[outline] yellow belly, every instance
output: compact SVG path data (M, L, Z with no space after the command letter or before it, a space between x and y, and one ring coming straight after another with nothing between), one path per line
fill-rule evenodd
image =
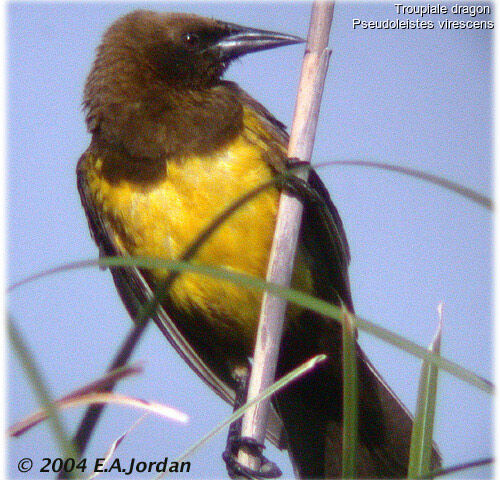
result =
M123 254L171 259L179 258L208 224L229 205L241 196L272 177L272 170L262 158L262 148L240 135L230 145L208 157L183 159L168 161L166 175L152 187L145 188L124 180L111 185L101 174L102 160L97 158L89 183L89 187L114 234L114 241ZM279 190L270 187L236 211L214 232L194 257L193 261L265 278L279 200ZM172 285L170 295L175 307L184 312L206 312L199 320L211 323L219 329L225 329L230 337L243 338L246 345L253 345L260 309L261 293L230 282L192 273L182 273ZM303 261L299 261L294 273L295 283L311 292L312 280ZM164 271L153 271L154 278L162 280L168 273Z

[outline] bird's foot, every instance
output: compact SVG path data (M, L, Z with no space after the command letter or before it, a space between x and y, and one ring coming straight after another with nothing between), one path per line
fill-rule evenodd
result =
M310 163L301 160L297 158L288 158L287 160L286 167L289 175L283 181L284 186L289 193L296 196L301 200L306 200L309 202L313 202L321 204L325 201L318 192L307 182L309 181L295 175L302 169L307 170L309 176L309 170L313 169Z
M238 478L253 479L251 478L264 479L271 479L280 477L282 473L278 466L273 462L267 459L261 452L266 447L252 438L237 436L239 437L228 438L228 443L225 451L223 452L222 457L226 465L229 476L234 479ZM259 459L260 467L257 471L241 464L237 459L238 452L243 446L251 455Z

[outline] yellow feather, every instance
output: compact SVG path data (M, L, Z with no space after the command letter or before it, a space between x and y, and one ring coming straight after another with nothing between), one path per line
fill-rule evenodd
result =
M147 190L123 178L118 184L108 182L102 173L102 159L95 159L89 177L89 189L115 237L115 242L123 254L174 259L179 258L206 226L232 202L272 177L272 169L264 159L269 147L264 135L269 135L260 125L253 111L245 110L245 132L210 156L168 159L165 177ZM270 187L236 211L213 233L200 249L193 260L197 262L225 268L234 271L265 278L279 200L279 190ZM194 310L205 312L204 320L220 328L226 328L229 335L239 335L251 349L260 310L261 294L233 283L191 273L184 273L177 278L171 288L171 298L177 308L188 313ZM312 277L303 256L300 252L294 274L294 284L304 290L312 292ZM159 280L166 277L166 271L153 271L153 276Z

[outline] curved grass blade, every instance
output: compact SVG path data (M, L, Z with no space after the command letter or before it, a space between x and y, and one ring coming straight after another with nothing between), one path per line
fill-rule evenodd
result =
M81 269L84 268L98 266L99 264L98 260L91 259L89 260L70 262L48 269L44 270L29 276L19 281L14 283L7 288L7 292L9 293L23 286L38 280L40 280L55 274L68 272L68 271Z
M60 398L61 401L91 393L100 392L104 390L109 384L114 384L123 379L135 375L140 375L143 371L142 362L138 362L127 366L120 367L108 372L96 380L75 390Z
M160 268L191 271L238 283L246 287L269 291L274 295L281 296L292 302L340 322L342 321L342 314L340 308L335 305L302 292L266 282L256 277L234 272L221 268L187 262L180 262L138 257L127 257L132 265L144 268ZM356 315L356 323L357 327L385 341L422 359L429 361L445 371L490 394L493 393L494 388L492 383L455 363L431 352L400 335L390 331ZM111 266L122 266L127 265L123 258L119 257L102 258L99 262Z
M76 262L67 264L68 269L74 269L76 265L88 267L101 265L112 266L148 268L184 271L189 271L233 282L249 288L254 288L261 291L267 290L275 295L284 297L289 301L340 322L343 320L340 309L335 305L302 292L266 282L256 277L251 276L231 271L221 268L181 261L172 261L142 257L103 257L98 260L83 262ZM433 353L400 335L395 333L361 317L356 316L356 327L390 344L415 356L428 361L469 384L489 394L494 394L494 387L491 382L462 367L456 363ZM57 268L58 272L63 272L64 268ZM35 276L40 279L40 275Z
M115 393L103 392L97 392L74 396L69 396L54 402L54 405L59 409L65 409L78 407L93 404L114 404L144 410L174 421L182 423L186 423L188 419L187 415L176 409L156 402L150 401ZM10 436L19 436L48 418L48 413L44 410L39 410L30 415L26 418L7 429Z
M474 202L491 211L494 209L493 201L488 197L477 192L465 186L437 175L428 173L417 169L385 163L359 160L340 160L338 161L324 162L314 165L314 168L321 168L327 166L339 165L346 166L358 166L372 168L394 172L422 180L441 187L458 194Z

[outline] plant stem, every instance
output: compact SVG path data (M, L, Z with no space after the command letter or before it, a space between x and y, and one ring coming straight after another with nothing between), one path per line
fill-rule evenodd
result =
M288 150L288 157L309 163L312 153L323 88L331 52L327 48L329 35L333 14L334 3L317 0L313 3L308 36ZM273 384L274 380L286 309L286 301L264 291L248 394L248 401ZM286 287L290 285L303 210L302 202L286 192L282 192L279 207L274 239L268 268L267 281ZM243 419L242 437L252 437L260 443L264 442L268 414L270 407L270 399L266 399L247 411ZM258 460L240 449L238 461L252 469L259 469ZM308 176L308 170L304 169L296 174L305 180Z

